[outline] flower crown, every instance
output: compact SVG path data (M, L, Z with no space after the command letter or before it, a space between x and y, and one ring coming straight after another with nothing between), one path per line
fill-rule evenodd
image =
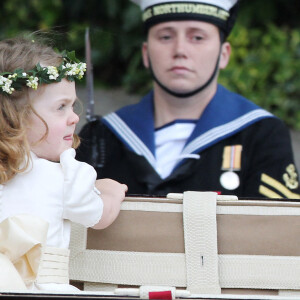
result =
M57 67L52 66L42 67L39 62L34 69L27 71L22 70L24 69L17 69L12 72L8 72L0 73L0 93L8 95L12 94L12 92L16 90L20 91L23 86L27 86L31 88L36 90L39 84L48 84L56 82L60 82L64 78L70 81L77 79L81 80L86 70L86 64L79 61L75 56L75 51L68 52L64 50L61 54L64 61Z

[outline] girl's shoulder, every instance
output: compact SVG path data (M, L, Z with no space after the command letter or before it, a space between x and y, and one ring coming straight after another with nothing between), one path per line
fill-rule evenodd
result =
M61 154L60 163L64 176L64 212L63 217L77 223L79 223L87 227L91 227L97 223L101 217L102 214L103 204L98 192L95 188L96 172L93 167L86 163L75 160L75 149L68 149Z

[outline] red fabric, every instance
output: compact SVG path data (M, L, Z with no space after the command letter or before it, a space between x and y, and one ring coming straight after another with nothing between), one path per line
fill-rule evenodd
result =
M149 292L149 299L163 299L172 300L172 295L171 291L158 291L156 292Z

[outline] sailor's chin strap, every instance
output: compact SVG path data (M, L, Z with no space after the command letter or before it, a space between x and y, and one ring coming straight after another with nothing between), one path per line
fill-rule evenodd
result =
M180 93L170 89L167 87L158 79L153 70L150 58L148 54L149 67L149 70L153 79L164 91L173 96L179 98L187 98L193 96L202 91L208 86L209 86L215 77L218 71L222 44L221 44L215 67L213 72L207 81L202 85L194 90L187 92Z

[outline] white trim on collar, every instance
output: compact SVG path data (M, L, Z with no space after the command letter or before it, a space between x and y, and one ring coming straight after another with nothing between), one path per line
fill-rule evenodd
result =
M189 154L195 152L197 149L201 148L215 140L221 137L233 132L237 130L241 127L247 124L252 122L254 120L259 118L268 116L272 116L272 114L262 109L256 109L256 110L249 112L238 118L223 125L221 125L211 129L189 143L184 149L182 153L185 154Z

